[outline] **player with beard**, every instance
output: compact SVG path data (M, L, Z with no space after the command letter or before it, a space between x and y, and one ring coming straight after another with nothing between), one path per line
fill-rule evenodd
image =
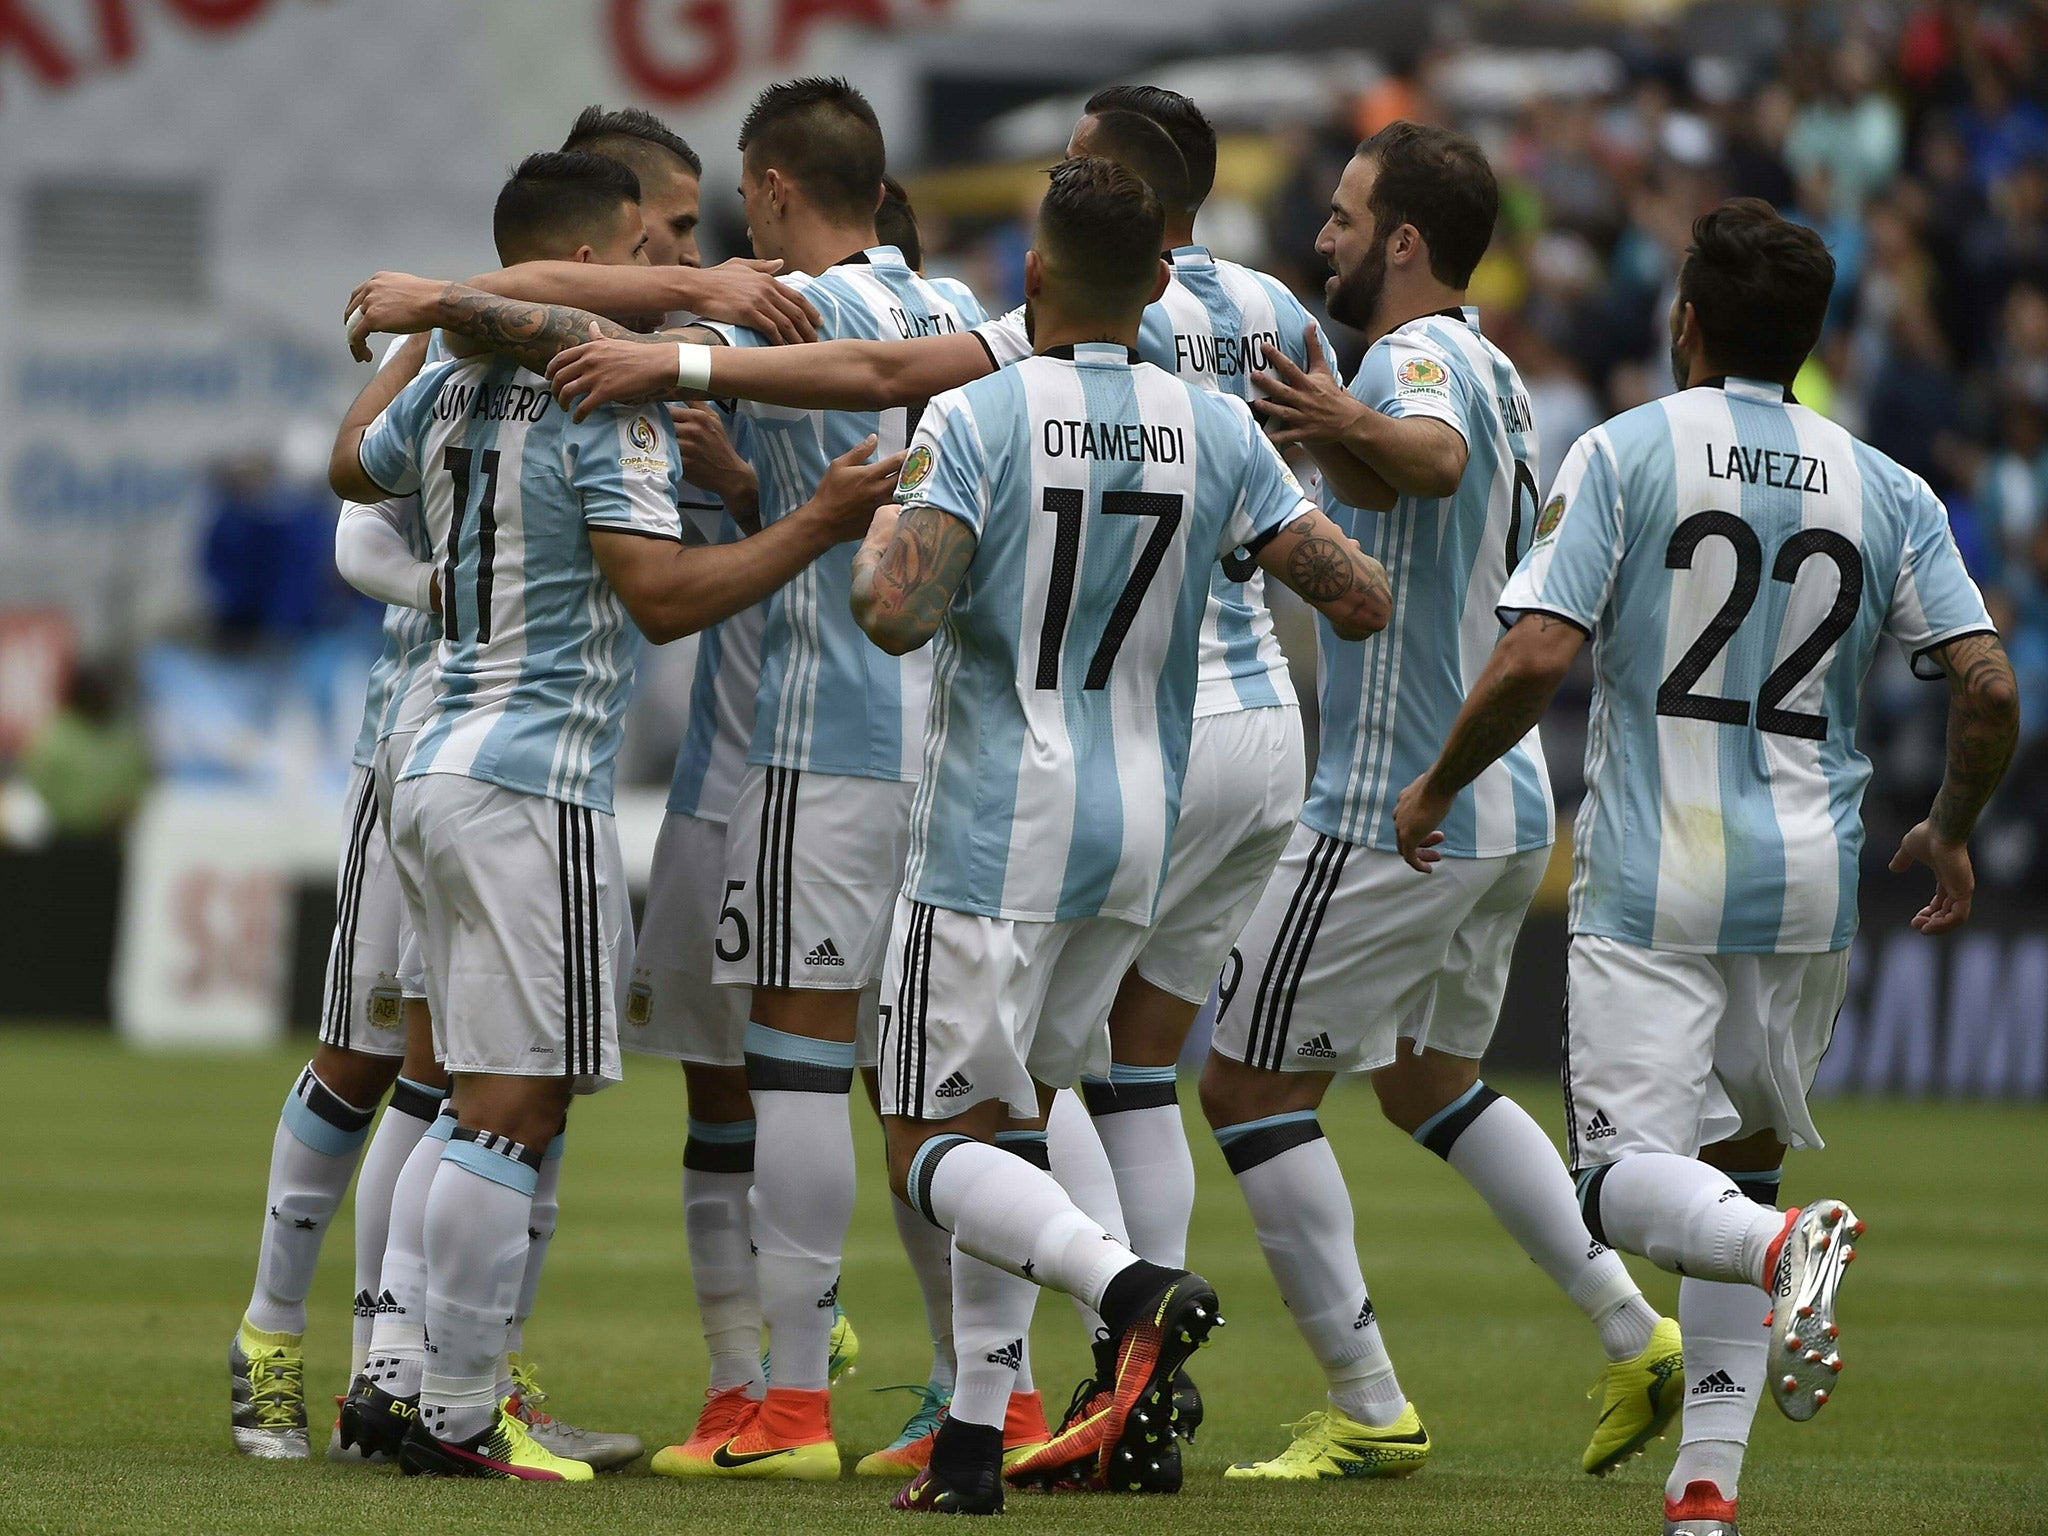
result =
M1412 1474L1427 1460L1430 1439L1397 1382L1358 1263L1349 1196L1316 1112L1337 1072L1369 1072L1385 1116L1459 1171L1541 1268L1597 1327L1608 1358L1601 1417L1582 1465L1600 1474L1641 1449L1678 1406L1678 1329L1645 1303L1617 1254L1589 1238L1560 1157L1533 1118L1480 1080L1479 1065L1497 1021L1516 935L1548 861L1553 811L1539 740L1532 728L1445 813L1437 876L1421 878L1399 857L1393 824L1394 796L1435 753L1483 662L1502 585L1534 532L1536 438L1527 395L1510 361L1482 335L1464 288L1490 241L1499 206L1494 174L1473 142L1443 129L1398 121L1362 143L1344 172L1316 248L1330 262L1329 311L1372 342L1350 390L1275 357L1258 411L1276 442L1306 446L1323 471L1330 516L1388 568L1395 613L1385 632L1363 648L1322 643L1320 756L1304 814L1224 977L1217 1028L1202 1083L1203 1108L1245 1196L1282 1297L1328 1378L1328 1408L1308 1416L1278 1457L1231 1468L1229 1477L1288 1480Z

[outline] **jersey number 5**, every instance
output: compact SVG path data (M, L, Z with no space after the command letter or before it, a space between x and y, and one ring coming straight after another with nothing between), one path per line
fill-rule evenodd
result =
M1083 683L1084 690L1098 691L1106 687L1110 671L1183 518L1184 500L1179 494L1132 491L1104 491L1100 498L1100 512L1106 515L1150 517L1157 520L1110 615L1090 661ZM1041 625L1036 689L1056 692L1060 686L1060 666L1079 562L1086 493L1076 488L1046 487L1042 507L1055 517L1055 539L1045 609Z
M498 485L500 457L498 450L476 451L451 445L444 452L444 465L453 479L453 506L441 585L444 637L451 642L459 639L455 582L460 556L460 542L471 493L474 470L479 460L483 479L476 534L478 557L476 593L476 643L482 647L490 638L496 535L495 498Z

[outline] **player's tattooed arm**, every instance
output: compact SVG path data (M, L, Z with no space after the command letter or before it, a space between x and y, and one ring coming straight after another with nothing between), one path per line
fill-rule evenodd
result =
M1439 860L1440 827L1458 793L1536 727L1587 637L1580 627L1548 613L1526 613L1500 641L1471 691L1434 765L1402 791L1395 809L1398 850L1411 867L1426 871Z
M926 504L907 508L881 507L853 564L852 609L858 624L881 649L901 655L925 643L939 628L972 560L979 539L963 520Z
M1392 614L1391 590L1384 570L1320 510L1304 512L1256 551L1258 564L1322 613L1341 640L1363 640L1385 627Z
M1960 637L1931 653L1950 684L1946 771L1929 816L1906 834L1889 867L1902 874L1916 862L1927 864L1936 874L1936 894L1911 921L1921 933L1943 934L1959 926L1969 918L1974 894L1974 870L1966 844L1979 815L2005 774L2017 744L2019 728L2018 689L2011 665L1996 634L1980 633Z
M476 349L499 353L536 372L544 372L557 352L597 337L619 340L640 340L634 331L581 309L509 299L450 282L437 301L435 324L443 331L478 344Z

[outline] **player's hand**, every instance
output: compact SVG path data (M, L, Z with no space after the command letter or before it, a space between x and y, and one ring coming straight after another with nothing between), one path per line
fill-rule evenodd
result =
M729 503L750 498L757 492L758 480L755 472L734 448L720 417L707 403L670 404L668 411L676 432L686 478Z
M692 309L702 318L745 326L783 343L815 342L819 314L805 297L774 279L784 264L779 260L733 258L714 267L700 270L692 281Z
M1325 365L1315 324L1307 327L1306 344L1310 367L1306 371L1273 347L1264 350L1266 368L1254 377L1265 398L1255 398L1250 405L1265 427L1270 441L1277 445L1340 442L1366 408L1334 378Z
M1403 860L1419 872L1430 873L1443 856L1437 848L1444 840L1444 835L1438 828L1449 812L1452 799L1435 797L1427 788L1430 775L1426 773L1409 784L1399 796L1394 813L1398 850Z
M549 363L546 372L558 400L573 411L573 420L581 422L598 406L617 403L640 403L663 399L676 390L678 361L675 343L606 339L594 321L590 327L591 341L559 351Z
M411 334L432 329L438 323L440 298L449 285L445 282L396 272L378 272L351 292L345 310L348 346L357 361L371 361L372 355L367 338L374 333Z
M1941 838L1927 820L1908 830L1888 867L1895 873L1905 873L1917 862L1929 866L1937 877L1934 898L1910 920L1913 928L1926 935L1943 935L1961 926L1970 916L1974 891L1974 872L1966 843L1951 843Z
M868 534L877 508L893 500L905 455L901 451L874 462L868 462L878 444L878 438L873 434L831 462L811 502L828 521L836 543L859 539Z

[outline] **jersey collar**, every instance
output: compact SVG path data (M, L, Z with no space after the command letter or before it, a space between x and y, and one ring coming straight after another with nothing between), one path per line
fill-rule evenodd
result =
M1206 247L1196 244L1169 249L1164 255L1170 265L1183 266L1214 265L1214 259L1212 254Z
M1740 397L1792 404L1799 403L1790 387L1775 382L1728 376L1718 376L1704 380L1696 387L1722 389L1725 393Z
M1080 363L1093 363L1097 364L1122 362L1133 367L1142 361L1137 351L1114 343L1098 342L1085 342L1074 344L1065 344L1047 349L1042 356Z
M879 245L862 251L856 252L834 263L833 266L866 265L884 265L907 266L898 248L892 245Z

